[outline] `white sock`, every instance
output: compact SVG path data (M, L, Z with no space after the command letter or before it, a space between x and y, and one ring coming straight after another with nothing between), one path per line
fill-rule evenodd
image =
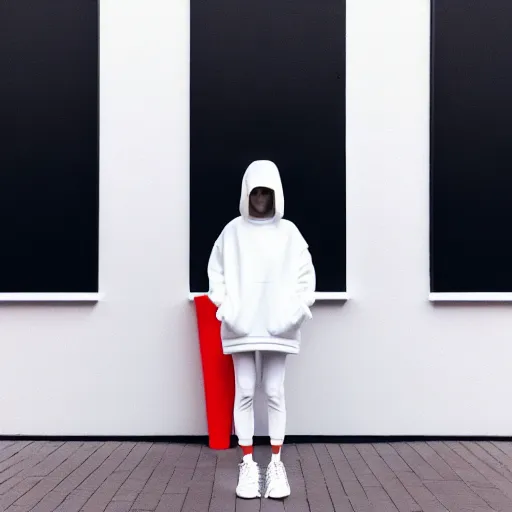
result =
M252 463L253 461L253 456L252 454L248 454L243 456L243 462L246 463Z
M281 460L281 454L280 452L276 454L272 453L271 458L271 462L280 462Z

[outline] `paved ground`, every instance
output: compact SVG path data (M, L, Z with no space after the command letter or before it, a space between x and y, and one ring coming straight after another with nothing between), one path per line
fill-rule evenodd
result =
M285 501L259 500L244 501L236 499L234 493L237 477L238 452L234 450L215 452L201 446L158 443L100 442L0 441L0 511L17 512L129 512L208 512L253 512L257 511L316 512L467 512L512 511L512 442L448 442L369 444L303 444L285 446L283 455L292 489L292 496ZM268 448L257 446L255 457L264 466L270 457Z

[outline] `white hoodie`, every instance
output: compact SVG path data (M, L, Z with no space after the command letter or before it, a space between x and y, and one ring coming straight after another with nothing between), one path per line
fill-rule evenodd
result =
M221 334L224 354L263 350L298 354L300 346L300 328L303 322L312 317L309 307L313 304L316 281L315 272L308 246L295 224L282 218L284 213L284 195L279 171L273 162L263 160L254 162L248 167L243 177L240 202L240 216L228 223L214 244L208 266L209 288L208 297L218 306L217 317L221 322ZM272 219L249 219L249 195L255 187L265 187L274 190L275 215Z

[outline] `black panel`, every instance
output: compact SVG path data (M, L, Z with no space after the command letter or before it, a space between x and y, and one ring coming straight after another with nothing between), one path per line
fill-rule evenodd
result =
M504 0L433 0L432 59L431 188L431 292L512 292L512 19L512 1Z
M1 0L0 5L0 191L1 244L0 259L0 292L96 292L98 288L98 191L99 175L98 152L98 3L92 0Z
M213 243L226 223L240 214L238 210L242 175L252 160L269 159L275 162L281 171L285 196L285 217L295 222L309 243L316 268L318 291L346 291L345 221L345 0L191 0L191 119L190 176L191 180L190 243L190 288L194 293L208 290L206 267Z

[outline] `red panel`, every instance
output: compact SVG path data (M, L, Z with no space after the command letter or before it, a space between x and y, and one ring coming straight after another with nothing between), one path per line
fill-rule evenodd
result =
M195 297L195 301L204 384L209 441L210 448L220 450L229 448L233 424L233 412L235 389L234 371L232 357L223 354L220 332L220 323L216 317L217 308L206 295Z

